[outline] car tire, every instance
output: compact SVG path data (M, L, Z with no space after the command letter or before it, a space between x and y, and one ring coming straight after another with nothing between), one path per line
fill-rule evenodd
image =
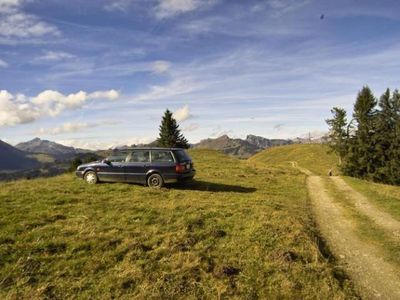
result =
M89 184L94 184L98 183L98 179L97 174L93 171L89 171L85 173L84 177L85 181Z
M149 187L156 188L160 188L164 185L164 181L161 175L156 173L149 175L147 179L147 184Z

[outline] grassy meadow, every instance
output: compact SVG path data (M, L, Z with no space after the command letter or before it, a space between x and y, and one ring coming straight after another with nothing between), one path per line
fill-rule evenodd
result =
M158 190L131 184L100 184L91 186L69 174L47 179L23 180L0 184L0 299L64 299L68 298L91 299L269 299L347 299L356 298L350 282L334 261L321 254L322 249L312 217L304 181L306 176L291 168L275 168L238 160L210 150L195 150L191 152L198 173L195 182L186 185L172 186Z

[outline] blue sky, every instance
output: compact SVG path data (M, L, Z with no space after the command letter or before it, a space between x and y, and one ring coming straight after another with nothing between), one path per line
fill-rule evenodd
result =
M213 0L112 0L105 1L61 0L0 0L0 138L12 144L38 137L80 147L97 148L151 141L157 137L160 118L166 108L173 110L186 137L192 142L225 134L235 137L245 137L248 133L273 138L291 138L312 132L315 136L326 130L324 119L330 116L330 107L341 106L351 111L358 90L364 85L369 85L378 97L387 88L400 88L400 1L342 0L259 0L255 1Z

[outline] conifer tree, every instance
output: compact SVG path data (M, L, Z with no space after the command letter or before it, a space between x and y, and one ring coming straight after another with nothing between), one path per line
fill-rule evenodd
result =
M390 163L392 152L391 150L394 139L395 131L395 120L393 103L389 89L387 89L385 93L380 97L379 104L380 109L377 114L376 123L376 130L374 136L375 149L376 153L375 164L375 172L373 175L373 179L382 182L391 183L390 167L391 163Z
M389 152L389 166L388 168L390 176L390 181L389 183L393 184L400 185L400 92L397 90L395 90L392 95L391 100L391 106L393 113L392 112L393 122L393 135L391 136L392 140L390 141Z
M341 167L344 174L352 176L371 179L375 181L398 185L400 185L400 94L397 89L391 94L388 88L379 100L379 109L376 109L377 101L371 91L368 87L364 87L358 94L356 102L354 106L353 118L347 126L347 130L343 130L346 125L345 111L338 108L332 108L333 118L327 120L330 130L331 148L345 160Z
M164 114L161 124L159 128L160 132L159 137L157 141L158 146L163 147L168 147L185 148L185 149L189 148L189 144L187 140L180 131L179 126L174 118L172 113L167 109Z
M350 175L364 178L375 172L374 161L376 158L375 140L373 136L375 133L374 127L376 111L375 109L377 102L372 92L368 86L364 86L358 94L354 109L353 117L357 124L355 135L349 142L349 156L348 161L350 165L348 170L351 174Z
M347 124L346 111L342 108L335 107L330 111L333 115L332 119L327 119L326 122L329 127L329 144L332 150L338 155L340 160L340 165L344 159L347 152L347 131L346 133Z

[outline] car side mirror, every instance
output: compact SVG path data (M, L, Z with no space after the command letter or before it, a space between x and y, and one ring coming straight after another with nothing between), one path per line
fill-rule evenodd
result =
M106 165L111 165L111 161L108 160L108 159L104 159L103 158L102 163L108 164Z

